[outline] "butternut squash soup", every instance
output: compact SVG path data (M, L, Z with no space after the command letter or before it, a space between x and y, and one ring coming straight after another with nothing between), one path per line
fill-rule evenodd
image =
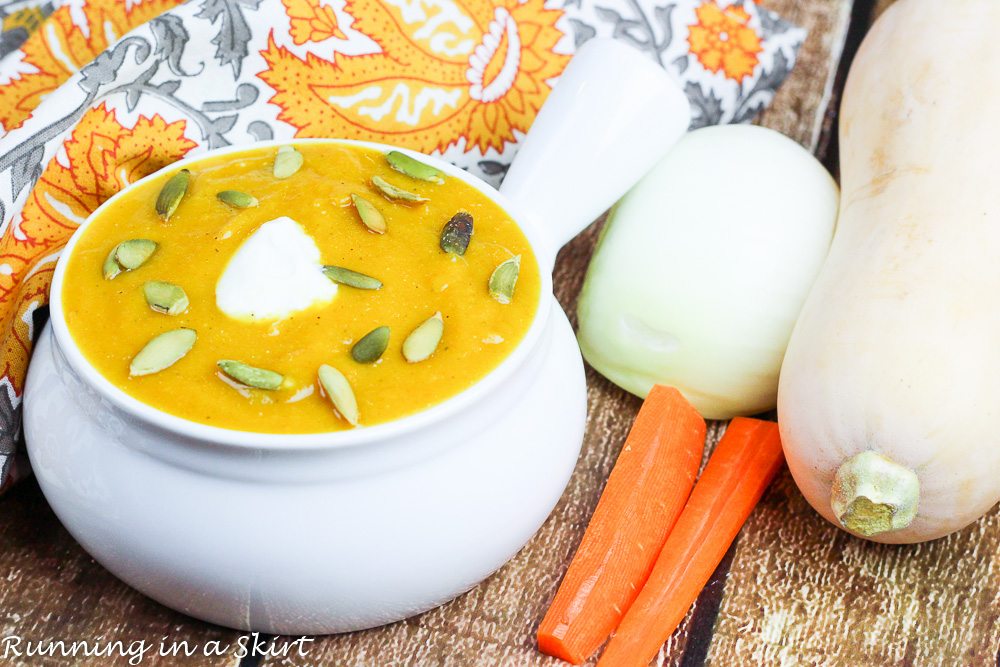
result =
M344 144L301 144L218 156L185 169L168 169L114 201L91 221L67 259L62 292L64 314L70 333L88 361L113 384L136 399L171 414L208 425L263 433L314 433L381 423L415 413L463 391L496 367L523 339L539 306L541 279L538 264L524 234L506 212L476 189L402 153L378 151Z

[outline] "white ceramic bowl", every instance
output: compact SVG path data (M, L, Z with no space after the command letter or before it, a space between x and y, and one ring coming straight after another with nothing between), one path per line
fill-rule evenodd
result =
M161 603L196 617L230 627L292 635L343 632L387 623L427 610L476 585L515 554L539 528L561 495L576 462L584 430L586 400L583 367L570 325L551 293L550 271L557 249L625 192L684 133L688 120L687 100L659 68L619 43L595 41L585 46L571 62L520 151L500 193L451 165L423 155L419 158L484 192L518 221L541 262L543 298L527 336L497 369L466 391L433 408L395 422L350 431L302 435L255 434L210 427L163 413L124 394L91 367L69 335L60 300L66 263L58 264L52 285L51 322L36 346L25 391L25 429L31 462L46 497L64 525L89 553L118 577ZM185 164L248 147L237 146L187 159ZM64 251L70 254L86 222Z

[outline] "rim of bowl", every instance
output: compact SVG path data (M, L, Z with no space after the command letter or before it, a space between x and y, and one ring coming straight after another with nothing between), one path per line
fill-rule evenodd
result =
M550 258L542 255L547 247L546 240L517 204L477 177L439 158L392 145L357 140L320 138L314 139L272 140L214 149L180 160L129 185L103 203L79 226L63 249L54 272L50 293L50 319L55 339L72 369L105 398L128 414L157 427L192 439L229 447L256 449L275 449L287 451L354 447L406 435L439 422L485 398L517 369L535 346L547 321L552 305L552 275L547 269ZM107 379L86 359L70 333L63 311L62 289L67 262L80 238L91 222L118 199L146 181L159 177L166 171L171 171L226 154L261 151L286 145L304 145L309 144L343 144L382 151L395 150L410 154L475 188L505 211L526 236L541 274L539 301L530 326L517 346L492 370L465 389L441 402L419 411L384 423L352 429L311 433L268 433L236 430L204 424L160 410L130 395Z

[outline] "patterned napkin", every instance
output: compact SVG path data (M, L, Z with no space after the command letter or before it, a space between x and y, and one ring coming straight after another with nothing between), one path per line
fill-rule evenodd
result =
M124 186L194 151L273 138L338 137L370 139L437 154L496 185L501 180L533 118L576 47L594 36L615 37L650 55L680 81L693 105L695 126L750 120L767 105L792 67L805 33L748 0L189 0L0 0L0 376L0 489L27 469L18 453L19 405L34 332L40 325L50 279L61 246L93 209Z

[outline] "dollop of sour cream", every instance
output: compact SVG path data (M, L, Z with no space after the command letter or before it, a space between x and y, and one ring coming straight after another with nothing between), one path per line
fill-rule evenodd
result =
M256 321L278 320L313 306L330 302L337 294L337 286L322 273L321 253L313 238L293 219L284 216L264 223L244 241L230 260L216 285L216 302L219 309L232 318Z

